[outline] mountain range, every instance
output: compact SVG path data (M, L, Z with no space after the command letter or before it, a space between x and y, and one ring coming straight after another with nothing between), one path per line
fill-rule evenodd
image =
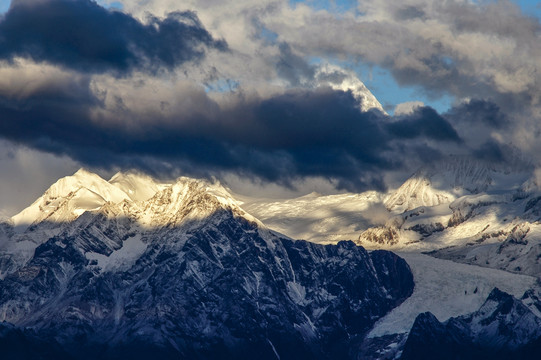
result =
M159 184L146 176L119 173L107 182L95 174L81 170L72 176L60 179L29 207L3 224L0 291L1 332L6 352L29 358L142 358L242 358L256 355L262 358L353 358L361 341L376 321L407 298L414 288L411 270L403 259L387 251L367 252L352 242L343 241L333 246L293 240L269 229L242 209L222 185L181 177L171 184Z
M503 167L473 159L451 157L436 166L422 168L397 189L386 194L376 193L325 195L314 193L296 199L280 200L239 197L217 182L183 177L166 184L136 172L118 173L108 181L83 169L56 182L29 207L0 224L0 342L8 358L50 359L137 358L241 358L257 356L270 359L307 358L389 359L514 357L533 358L541 351L541 293L539 283L541 244L539 229L541 194L534 174L527 166Z

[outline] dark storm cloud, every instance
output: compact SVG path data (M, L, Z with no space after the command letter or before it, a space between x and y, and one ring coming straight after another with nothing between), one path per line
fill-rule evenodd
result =
M89 94L87 81L81 80L75 83L68 82L56 85L53 96L49 97L43 93L47 89L45 85L23 99L4 96L0 98L0 137L55 154L64 154L87 165L106 167L118 166L130 168L138 167L144 170L166 171L168 167L181 167L184 172L194 175L216 174L222 171L257 177L285 185L305 176L320 176L337 180L338 186L351 190L382 189L384 170L401 168L404 158L422 152L426 154L438 152L427 145L422 145L428 141L459 142L447 122L429 109L417 112L411 117L402 117L391 123L379 112L359 112L357 101L350 92L336 91L326 88L310 91L295 90L264 99L258 98L248 100L238 97L234 105L223 108L212 100L199 88L192 88L181 96L191 98L189 108L178 109L171 113L156 111L143 115L132 112L117 101L118 108L108 114L103 103ZM417 127L415 132L400 132L411 126Z
M494 129L500 129L510 124L508 117L500 110L499 106L492 102L486 100L472 99L451 109L446 115L447 118L453 119L453 121L468 124L482 123L487 126Z
M38 62L45 62L85 72L95 72L99 73L111 71L120 74L136 69L155 71L161 68L171 69L188 61L201 59L204 55L206 47L224 50L228 47L224 41L218 41L202 26L194 12L172 12L162 19L150 17L147 24L143 24L134 18L121 12L108 10L89 0L44 0L38 1L14 0L11 7L0 22L0 59L10 60L16 57L29 58Z
M394 122L388 125L389 132L399 138L412 139L423 135L428 138L431 138L435 140L444 140L456 142L460 142L460 138L455 130L449 122L441 116L433 109L429 107L417 107L413 112L413 113L405 117L402 121Z
M505 161L505 153L502 145L492 140L482 144L481 146L473 151L473 154L476 158L494 163L499 163Z

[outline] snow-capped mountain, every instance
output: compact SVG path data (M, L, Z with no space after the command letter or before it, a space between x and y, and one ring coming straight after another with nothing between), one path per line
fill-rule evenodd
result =
M133 173L124 174L118 173L108 182L96 174L81 169L73 175L62 178L48 188L44 194L28 207L0 225L0 239L6 233L0 247L0 278L4 277L6 273L14 270L17 266L29 260L37 246L50 238L58 235L65 230L65 224L70 224L87 212L97 212L106 213L111 206L123 203L134 205L134 195L141 197L152 195L165 185L156 184L153 180L146 176ZM117 209L110 211L121 211Z
M379 321L364 342L362 357L367 359L394 358L416 359L451 358L469 359L480 358L537 358L541 347L539 328L540 309L538 276L541 270L541 230L539 223L541 215L538 205L541 195L535 174L520 161L510 165L495 164L462 158L451 157L448 161L419 171L384 200L391 216L384 225L371 228L361 233L358 243L369 248L399 250L413 270L416 287L412 296ZM508 295L498 291L488 294L494 287L503 288ZM411 317L420 314L415 323ZM479 302L486 298L484 305Z
M326 64L319 67L318 68L315 75L319 85L329 86L335 90L350 91L356 100L359 101L359 106L360 110L365 112L374 109L386 113L381 104L372 93L357 76L354 72L348 71L338 66L331 64Z
M39 198L30 206L22 211L18 214L12 217L13 223L16 228L23 230L30 225L45 222L70 222L85 212L98 209L108 202L118 203L129 198L125 192L97 175L81 169L72 176L65 177L59 180L54 184Z
M30 352L29 358L51 354L49 358L150 358L246 358L255 355L262 358L355 358L360 342L376 321L409 296L414 286L411 271L404 260L387 251L368 252L351 242L341 242L336 245L322 245L288 239L271 230L240 208L237 202L222 185L182 177L172 184L159 184L147 177L131 174L117 174L109 182L83 170L60 180L32 205L3 225L2 276L0 283L0 322L0 341L11 344L1 350L21 355Z
M391 195L375 193L328 195L310 194L304 197L282 201L237 197L218 183L183 177L168 185L136 173L117 173L109 182L84 170L58 181L27 209L0 224L0 341L19 356L30 350L50 354L49 358L146 358L157 355L166 358L240 358L256 354L263 358L423 358L422 348L441 350L450 345L479 356L490 354L522 355L537 351L541 314L541 294L536 278L539 273L541 195L535 177L524 171L516 171L455 157L445 164L421 170ZM400 249L402 258L380 249L370 253L347 239L387 215L386 225L363 230L359 242L372 248ZM291 240L298 237L337 245ZM255 214L277 231L272 230L250 214Z
M394 216L383 226L368 229L360 235L359 244L371 248L403 249L401 251L430 251L430 255L455 261L537 276L541 270L540 258L541 252L541 229L539 222L541 215L537 205L540 194L538 190L528 193L520 189L512 189L506 192L494 193L488 192L460 197L451 203L434 206L423 206Z
M377 322L370 334L370 341L363 343L369 351L387 346L398 348L405 340L417 314L429 310L443 320L468 314L477 309L495 286L519 298L528 289L537 287L536 280L541 270L541 235L538 223L541 218L539 207L541 194L531 170L521 160L511 166L454 156L441 163L420 169L398 189L386 196L378 194L370 198L342 195L322 196L315 194L284 201L254 201L242 205L284 233L300 235L312 241L332 240L331 234L324 229L340 222L343 229L354 229L352 219L368 219L368 215L373 209L386 208L388 219L385 224L362 231L358 243L370 249L388 249L400 251L413 270L416 286L414 294L402 304ZM351 209L350 216L337 219L332 215L342 213L338 207ZM359 227L367 226L367 221L359 221ZM486 269L464 265L464 263L485 267ZM341 198L335 205L329 200ZM446 196L424 196L442 193ZM426 251L432 256L420 255ZM362 203L369 199L373 202Z
M397 213L402 213L423 206L428 207L451 203L458 198L466 195L477 194L489 191L493 192L506 191L517 187L526 178L524 173L528 173L526 166L521 166L525 161L520 159L516 160L516 169L511 169L500 164L459 156L451 156L439 162L434 163L420 169L395 191L388 196L384 202L388 210Z
M418 251L427 251L445 248L502 242L519 228L530 227L523 222L535 223L536 219L531 201L535 197L536 189L525 186L531 182L532 172L522 168L512 171L499 168L489 163L463 158L451 158L438 166L431 167L432 170L422 169L409 179L396 191L388 196L385 203L392 215L385 225L371 228L360 234L359 243L370 248L383 248L408 249ZM527 211L528 202L531 206Z

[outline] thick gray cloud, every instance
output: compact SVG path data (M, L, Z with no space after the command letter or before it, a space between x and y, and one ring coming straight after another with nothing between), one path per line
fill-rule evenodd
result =
M404 118L399 121L389 124L389 131L397 137L409 139L413 139L423 135L429 138L436 140L460 142L461 140L455 130L448 121L441 116L433 109L429 107L418 107L410 114L404 116Z
M453 123L460 124L466 124L468 127L477 123L482 123L489 128L496 129L508 128L512 123L506 114L502 112L498 105L490 101L477 99L473 99L458 105L446 113L446 117L450 119Z

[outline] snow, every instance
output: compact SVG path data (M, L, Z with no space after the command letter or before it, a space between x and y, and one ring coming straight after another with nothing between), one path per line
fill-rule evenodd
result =
M55 183L39 198L31 205L11 218L16 230L20 233L24 231L29 225L46 220L50 222L62 222L71 221L79 216L86 211L95 209L107 202L118 203L129 198L127 194L98 176L83 169L79 169L74 175L62 178Z
M486 162L466 157L456 156L451 156L445 160L430 166L425 167L419 170L395 191L391 193L385 201L386 207L396 213L400 213L422 206L433 206L445 203L449 203L462 196L484 192L495 193L505 192L510 193L511 190L516 189L530 176L530 172L519 167L520 161L516 164L517 168L511 171L500 164Z
M502 233L509 233L514 226L523 221L525 201L513 201L512 193L502 194L482 194L467 195L460 197L448 204L442 204L435 206L424 206L394 216L386 223L385 227L394 229L399 235L399 241L394 244L371 243L365 236L361 236L359 243L369 249L382 248L397 251L415 251L420 252L429 251L452 247L477 245L478 243L489 244L493 242L500 242L504 240L494 234ZM440 230L424 236L419 232L407 231L417 225L421 225L426 228L440 226ZM454 219L454 224L449 223Z
M146 176L134 173L118 173L108 182L84 170L56 182L37 201L10 220L23 228L40 221L69 222L90 211L111 211L112 216L131 216L141 229L167 225L180 226L192 220L206 219L219 208L231 209L235 215L257 223L261 234L270 248L274 247L275 230L292 238L324 243L356 239L363 230L386 222L400 231L401 242L392 248L403 251L402 255L410 265L415 277L416 286L413 296L378 322L370 336L375 336L408 331L417 315L425 310L434 313L440 321L477 310L494 287L520 297L525 290L535 285L535 278L492 269L457 263L420 254L420 252L471 243L487 233L511 229L515 224L512 220L524 213L524 202L512 200L509 192L503 195L497 187L508 187L523 175L509 176L493 173L488 174L486 168L475 169L457 160L458 174L444 184L440 174L414 178L403 193L407 201L399 206L408 206L414 200L426 205L392 216L383 206L384 195L378 192L352 193L325 195L313 193L295 199L283 200L244 198L243 204L219 183L180 177L174 184L161 184ZM125 239L121 248L108 255L86 252L87 259L95 260L101 271L127 270L147 249L141 234ZM38 244L33 237L55 234L46 228L38 231L21 233L5 242L4 246L21 264L29 258ZM306 289L298 283L291 282L286 285L291 300L300 305L305 303ZM480 259L495 258L495 245L470 252L466 260L476 256ZM421 239L420 233L410 229L442 223L446 228ZM526 250L541 242L541 226L531 226ZM449 220L460 210L464 215L470 210L475 212L474 216L455 226L448 227ZM470 194L465 188L472 185L482 188L492 186L489 193ZM257 291L258 279L257 275L255 283L246 282L251 291ZM501 238L487 238L486 244L500 244ZM525 257L518 265L525 269L531 259ZM448 189L452 183L461 184L458 188ZM192 263L193 270L197 271L198 263ZM437 197L445 192L449 197ZM500 257L509 255L503 252ZM429 177L429 183L423 183ZM262 220L270 229L258 220Z
M319 85L330 86L333 90L350 91L356 100L359 101L360 110L365 112L375 108L383 113L386 113L382 106L376 98L370 91L358 78L354 73L332 64L325 64L317 68L316 78L319 80ZM330 76L328 75L339 74L345 75L339 82L335 76Z
M447 191L434 188L430 179L424 174L418 174L409 179L385 200L385 205L388 209L398 213L414 209L421 206L433 206L448 203L455 199L455 195Z
M442 321L478 310L494 287L520 298L526 290L537 287L536 278L495 269L488 266L512 270L519 267L530 274L538 274L537 261L541 255L536 249L541 249L541 225L534 223L535 214L524 217L526 203L532 198L514 198L515 185L524 174L504 174L456 160L456 168L438 168L439 173L420 173L389 196L376 192L324 195L313 193L295 199L281 200L242 198L243 203L219 183L182 177L172 184L160 183L147 176L135 173L117 173L108 182L84 170L56 182L33 204L7 222L19 226L17 235L3 235L1 256L8 253L19 266L32 256L40 238L46 240L62 231L63 236L69 227L47 228L46 223L76 222L73 232L86 227L95 214L106 214L105 219L124 234L139 233L124 240L121 248L107 255L89 251L85 255L95 272L128 271L146 251L149 233L160 227L196 226L199 221L220 221L214 213L223 214L223 209L257 224L259 233L267 242L269 249L273 250L280 232L292 238L327 243L357 239L362 231L372 226L384 224L396 230L400 238L399 243L391 246L379 244L365 244L373 247L398 249L411 267L416 282L413 295L375 324L369 337L408 333L418 313L429 311ZM502 251L500 247L511 229L530 220L525 244L511 245ZM287 293L292 302L300 306L307 306L307 289L293 279L287 283ZM254 297L259 296L262 272L243 278L243 288ZM472 262L486 267L482 267L439 259L419 252L447 248L455 261ZM211 280L203 276L202 264L195 260L185 263L202 288ZM308 320L293 325L306 338L317 336L313 324ZM217 255L230 253L229 243L216 242L211 245ZM162 239L179 249L187 239L187 234L180 237ZM120 322L125 299L118 296L115 308L115 319ZM325 313L327 308L323 306L312 309L314 320ZM318 298L333 302L334 296L321 289ZM17 267L8 264L5 271L0 269L0 279ZM65 267L61 276L67 282L72 269ZM461 246L468 251L457 255L451 252ZM29 225L41 222L45 225L26 231ZM89 234L103 234L99 228ZM429 232L438 224L437 232ZM387 211L383 200L392 211ZM502 232L500 236L490 236Z
M280 357L273 344L268 338L267 341L271 347L273 351L273 352L278 360L280 360Z
M303 239L318 243L335 243L342 240L353 240L358 238L360 232L373 225L385 221L388 214L381 204L383 198L382 194L372 191L359 194L350 193L331 195L322 195L313 193L297 198L285 200L244 198L244 203L240 205L246 211L262 221L267 226L294 239Z
M132 172L125 173L121 172L117 172L108 182L113 185L125 193L132 201L145 201L149 199L162 189L168 185L158 183L149 176Z
M205 189L206 193L213 195L220 203L227 207L239 207L239 202L231 196L231 195L218 181L213 184L208 184Z
M123 241L123 247L113 252L108 256L92 252L87 252L85 255L88 260L96 260L97 264L101 271L106 272L122 270L126 270L135 264L136 260L140 258L148 246L142 241L142 236L138 234Z
M461 315L465 315L478 310L494 287L520 298L526 290L536 286L536 278L530 276L514 274L504 271L457 263L451 261L439 259L417 253L404 253L397 254L405 259L410 266L414 275L415 287L413 294L403 303L377 322L368 337L373 337L408 332L418 314L428 311L434 314L440 322Z

